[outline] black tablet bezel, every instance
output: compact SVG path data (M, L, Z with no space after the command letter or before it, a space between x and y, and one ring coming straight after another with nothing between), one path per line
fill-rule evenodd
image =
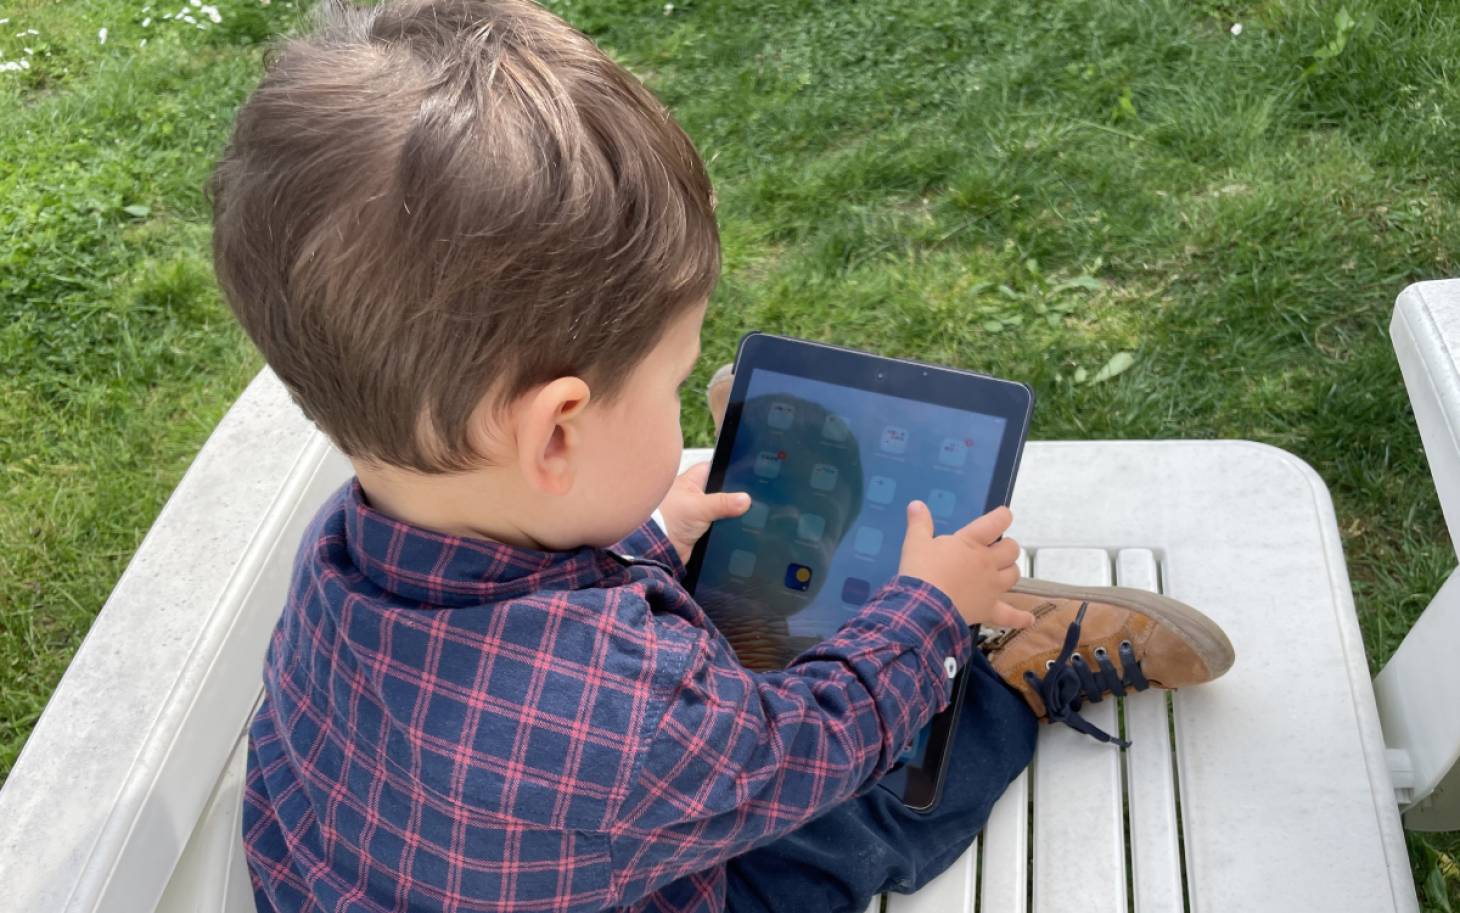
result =
M787 336L752 331L741 338L735 361L735 376L720 434L713 456L705 491L721 490L745 396L754 371L764 369L838 385L1006 418L1006 428L995 463L993 478L984 512L1010 501L1034 402L1034 391L1025 384L959 369L884 356ZM936 759L936 764L920 767L900 764L889 777L888 786L901 783L901 799L909 808L929 812L938 802L954 724L963 697L965 670L959 670L950 707L934 717L925 761ZM693 593L711 536L715 530L714 525L696 544L686 569L685 588Z

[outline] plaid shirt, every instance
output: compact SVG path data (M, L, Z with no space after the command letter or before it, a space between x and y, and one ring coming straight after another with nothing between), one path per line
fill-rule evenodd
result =
M967 628L942 590L907 575L888 583L838 633L772 674L748 672L679 581L684 565L653 520L613 548L538 551L438 533L396 521L371 508L353 477L315 516L296 557L288 600L267 651L264 698L250 727L243 823L247 859L260 911L718 911L724 909L724 862L873 787L916 733L950 698L949 656L961 668L973 649Z

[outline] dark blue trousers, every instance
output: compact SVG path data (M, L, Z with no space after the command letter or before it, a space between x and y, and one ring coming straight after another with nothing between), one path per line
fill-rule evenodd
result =
M975 650L940 801L929 814L912 811L881 784L833 809L785 836L727 862L727 912L737 913L863 913L875 895L888 891L912 894L953 864L983 827L996 800L1032 759L1038 722L1023 699L997 676L980 651Z

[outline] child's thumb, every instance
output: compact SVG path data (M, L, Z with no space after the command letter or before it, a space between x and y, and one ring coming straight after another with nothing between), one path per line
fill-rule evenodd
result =
M751 498L749 494L742 492L723 492L710 495L708 504L711 520L716 519L739 516L747 511L751 505Z

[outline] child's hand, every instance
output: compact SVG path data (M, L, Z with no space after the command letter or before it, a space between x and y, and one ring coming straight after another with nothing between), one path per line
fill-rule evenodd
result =
M740 516L750 507L751 499L749 494L724 492L706 494L704 490L710 467L710 462L702 462L693 466L678 476L659 507L666 526L666 535L684 562L688 562L695 544L714 520Z
M995 540L1012 524L1012 514L1007 507L996 508L950 534L934 537L932 518L926 505L919 500L908 504L908 526L902 550L899 573L922 579L944 591L968 624L985 623L1001 627L1023 628L1034 622L1032 614L1014 608L997 597L1010 589L1020 576L1016 563L1020 546L1012 539Z

